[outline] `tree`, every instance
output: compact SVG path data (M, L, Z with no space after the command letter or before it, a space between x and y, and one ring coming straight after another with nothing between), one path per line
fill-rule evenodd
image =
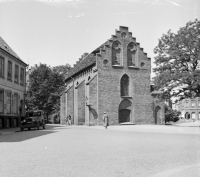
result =
M28 90L27 109L36 109L43 110L47 115L52 114L59 112L60 108L60 93L63 91L64 87L64 74L56 71L44 64L40 64L40 66L39 66L33 70L29 77L30 83Z
M166 93L173 97L177 98L177 101L186 98L192 98L200 95L200 35L200 22L196 19L191 22L191 21L187 23L185 27L180 28L177 33L174 33L169 30L166 35L164 33L159 41L158 46L155 47L154 52L156 54L155 61L156 66L154 69L156 76L153 78L156 89L163 89L164 93Z
M60 74L67 75L71 67L69 64L65 64L67 65L61 65L53 67L52 69L54 72L58 72Z
M167 122L171 121L175 122L179 120L179 115L182 113L176 110L173 110L171 107L167 106L165 108L165 122Z

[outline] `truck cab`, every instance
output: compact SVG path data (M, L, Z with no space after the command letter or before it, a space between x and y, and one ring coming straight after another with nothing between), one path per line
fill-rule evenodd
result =
M44 112L41 110L37 110L35 111L30 111L26 112L26 116L24 120L20 122L22 123L21 124L20 128L22 132L25 128L28 128L29 131L31 128L37 128L39 131L40 127L44 127L42 128L45 129L45 125Z

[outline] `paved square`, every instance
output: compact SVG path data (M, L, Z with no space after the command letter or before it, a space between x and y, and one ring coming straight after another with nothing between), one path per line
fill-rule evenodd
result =
M40 177L126 177L162 177L168 176L173 177L193 176L192 177L200 176L200 128L194 127L178 127L166 126L146 125L124 126L111 126L106 129L102 127L71 126L53 125L47 125L47 129L43 130L35 130L20 132L9 134L0 135L0 150L1 154L0 161L0 177L23 177L27 176Z

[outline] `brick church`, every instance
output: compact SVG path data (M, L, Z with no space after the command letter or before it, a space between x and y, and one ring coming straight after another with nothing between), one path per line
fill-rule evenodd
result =
M109 119L109 125L117 125L121 123L142 124L155 124L155 118L152 105L153 99L151 95L150 86L151 60L136 41L136 38L132 37L132 33L128 31L127 27L120 26L119 30L116 30L114 35L108 40L89 54L85 53L74 66L67 75L65 81L66 88L61 97L61 124L65 124L65 120L66 116L71 115L72 119L72 124L77 125L102 125L103 121L102 117L104 112L107 112Z

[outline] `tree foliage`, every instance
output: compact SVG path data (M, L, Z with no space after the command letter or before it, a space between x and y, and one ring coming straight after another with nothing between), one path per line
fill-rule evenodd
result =
M177 33L174 33L169 30L167 34L163 34L159 41L158 46L155 47L154 52L156 54L155 61L156 66L154 69L156 76L152 79L154 79L155 89L162 89L170 95L170 97L175 97L179 100L185 98L190 98L200 96L200 36L200 22L196 19L187 23L185 27L180 28Z
M182 113L176 110L173 110L171 107L167 106L165 108L165 122L167 122L171 121L175 122L179 120L179 115Z
M65 68L65 66L61 66L52 68L44 64L40 64L39 66L34 69L31 73L29 77L29 82L27 104L27 109L31 110L36 109L43 110L46 114L50 114L59 115L60 107L60 93L63 91L64 87L64 75L65 71L63 72L62 72L58 69L63 68Z

